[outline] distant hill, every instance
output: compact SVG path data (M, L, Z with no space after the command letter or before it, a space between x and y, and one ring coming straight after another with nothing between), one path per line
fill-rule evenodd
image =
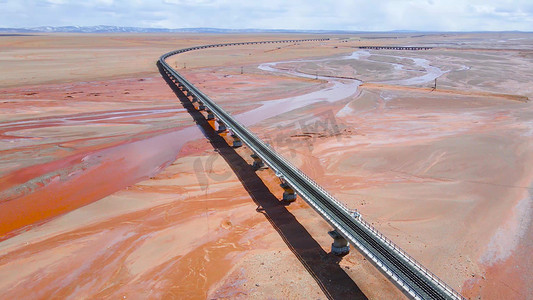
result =
M0 32L9 33L52 33L56 32L65 33L153 33L178 32L203 33L318 33L322 34L327 33L348 33L351 31L331 30L295 30L273 29L230 29L208 28L180 28L176 29L160 28L125 27L118 26L97 25L99 26L61 26L57 27L49 26L34 27L28 28L0 28Z
M442 33L444 32L427 31L405 30L379 31L365 31L343 30L307 30L285 29L232 29L210 28L179 28L175 29L163 28L155 28L133 27L117 26L99 25L97 26L47 26L19 28L0 28L0 32L3 37L7 34L42 33L129 33L218 33L286 33L331 34L373 34L392 33L396 34L431 33ZM467 33L486 33L491 31L473 31ZM521 33L521 31L499 31L500 33L504 32L515 33Z

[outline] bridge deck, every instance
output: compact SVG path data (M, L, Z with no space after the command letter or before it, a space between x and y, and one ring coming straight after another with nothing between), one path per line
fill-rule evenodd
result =
M434 48L430 47L421 47L403 46L360 46L359 49L364 49L383 50L381 49L388 50L430 50Z

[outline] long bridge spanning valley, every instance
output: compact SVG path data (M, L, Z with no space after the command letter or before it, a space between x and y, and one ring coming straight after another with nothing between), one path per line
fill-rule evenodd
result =
M461 295L411 257L362 218L358 212L347 208L309 177L279 154L242 124L170 66L165 60L171 56L190 51L216 47L261 44L274 43L294 43L315 41L325 41L329 39L307 39L301 40L264 41L206 45L187 48L166 53L160 57L158 64L164 71L165 76L172 80L183 93L187 95L192 102L197 102L198 109L206 111L208 119L216 119L219 125L219 130L230 129L233 137L233 145L237 147L245 143L253 153L256 167L266 164L281 180L285 192L282 198L287 201L293 201L297 194L303 199L325 220L335 229L329 233L334 239L332 246L332 251L340 256L349 252L349 242L366 257L407 295L414 299L464 299ZM380 49L397 48L410 48L414 50L431 49L426 47L379 47ZM359 47L365 49L378 49L367 47Z
M410 51L417 50L430 50L434 48L430 47L412 47L392 46L360 46L359 49L363 49L380 50L412 50Z

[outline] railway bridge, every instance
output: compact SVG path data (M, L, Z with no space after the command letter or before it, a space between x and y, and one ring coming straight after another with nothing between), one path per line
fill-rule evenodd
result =
M281 180L284 191L283 199L287 201L294 201L297 194L304 200L325 220L334 228L329 233L333 239L332 252L338 255L345 255L349 250L349 243L357 249L398 287L409 297L415 299L464 299L461 295L410 256L363 219L359 212L347 208L313 180L279 154L247 128L170 66L166 61L168 57L190 51L217 47L260 44L287 43L318 41L325 41L329 39L308 39L300 40L265 41L217 44L198 46L172 51L161 56L158 63L164 72L191 101L198 103L198 109L207 111L206 119L215 119L219 124L219 131L231 129L234 147L245 144L253 151L254 165L257 168L267 164Z
M409 50L413 51L420 50L430 50L433 48L431 47L411 47L391 46L360 46L359 49L363 49L382 50Z

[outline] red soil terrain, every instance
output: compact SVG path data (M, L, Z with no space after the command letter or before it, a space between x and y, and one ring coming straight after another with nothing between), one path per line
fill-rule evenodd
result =
M1 107L9 120L1 124L0 132L4 146L2 153L3 168L0 180L1 204L0 217L3 221L0 227L0 234L4 239L15 233L14 230L39 222L102 198L158 171L174 159L181 145L179 139L171 140L174 131L182 126L175 116L184 113L184 109L176 104L173 93L157 78L134 79L59 85L3 89L1 96L5 100ZM39 109L43 110L36 119L27 118ZM171 118L174 122L170 125L163 121ZM169 151L158 149L168 147Z
M156 71L155 62L161 53L184 46L230 41L286 38L282 36L108 36L9 37L3 55L26 63L12 79L2 76L0 94L0 290L5 298L258 298L350 298L393 299L406 297L355 250L342 259L330 255L329 225L300 199L288 206L280 205L281 187L272 170L252 171L249 148L230 148L231 137L214 133L215 125L189 106L187 99L172 90ZM356 51L352 48L367 43L362 37L318 43L225 48L193 52L170 60L183 74L349 207L356 208L382 232L469 299L531 299L532 260L531 197L532 131L531 89L517 78L502 88L495 83L488 54L478 59L457 50L437 50L413 58L437 59L431 63L444 71L436 93L422 85L408 86L386 82L417 76L413 63L403 57L404 70L397 69L393 79L387 78L388 63L400 60L393 56L369 56L354 65L334 57ZM316 73L363 78L366 83L358 87L349 81L337 82L330 78L301 78L289 72ZM312 62L290 62L277 67L285 72L271 73L257 69L258 63L320 57ZM510 69L528 64L527 54L503 52ZM482 82L474 87L459 86L462 64L471 64L467 80ZM437 37L406 37L401 42L428 42ZM482 48L475 36L460 36ZM371 39L377 45L391 42L385 39ZM116 61L125 48L131 55ZM75 63L65 65L58 63L63 57ZM33 74L34 66L41 66L41 72ZM37 48L47 49L39 57ZM508 72L498 64L498 72Z

